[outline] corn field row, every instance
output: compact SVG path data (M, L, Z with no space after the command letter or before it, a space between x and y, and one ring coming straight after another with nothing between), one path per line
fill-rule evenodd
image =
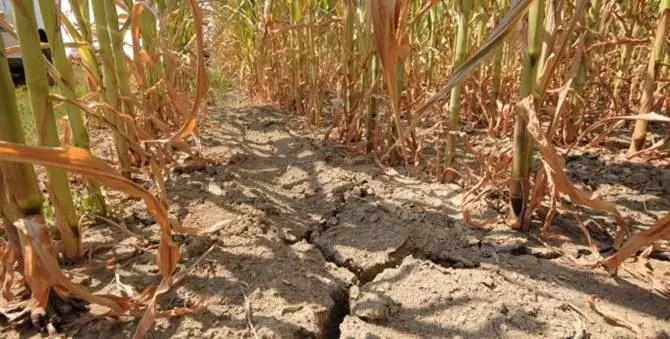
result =
M327 0L247 1L210 0L209 48L213 68L237 81L255 96L280 103L305 119L305 128L345 145L352 153L371 154L384 166L404 166L413 173L444 182L459 181L471 189L462 207L463 217L472 224L482 224L469 216L468 205L488 192L506 187L510 227L527 231L539 205L550 205L545 227L546 231L564 195L576 204L611 214L617 222L617 254L596 263L614 274L622 261L658 240L670 238L670 214L648 230L632 234L616 206L575 188L565 173L562 149L600 141L608 134L621 132L627 121L634 125L630 134L630 156L647 156L661 152L662 142L651 146L646 142L649 122L669 122L662 112L670 110L669 1L504 0L488 1ZM6 56L0 53L0 184L0 203L5 239L2 245L3 262L0 277L3 297L13 302L12 320L28 316L36 326L51 330L54 303L78 306L80 301L104 306L110 316L128 315L142 317L134 337L143 337L157 318L187 314L197 309L157 310L158 299L189 272L176 271L180 250L172 238L173 233L193 234L202 230L185 229L168 217L164 176L177 151L197 155L191 143L196 136L197 120L207 92L203 5L194 0L110 1L69 0L73 15L62 15L59 2L41 1L39 10L31 0L12 0L16 14L14 27L3 19L1 27L18 38L22 55L38 145L27 145ZM81 219L90 214L104 214L111 209L104 194L109 187L143 199L161 229L157 261L162 281L135 296L96 295L74 282L61 266L83 261L86 255L81 238ZM493 156L477 154L468 141L467 125L484 130L488 139L513 141L513 151ZM115 158L111 164L92 154L90 131L100 127L114 140ZM34 11L43 11L49 46L39 42ZM132 181L137 173L148 174L155 182L150 190ZM132 36L132 59L123 52L123 36ZM80 60L76 67L67 56L65 48L76 49ZM61 32L66 31L76 42L66 46ZM44 59L41 49L49 48L54 62ZM56 120L58 111L66 112L67 119ZM82 84L86 87L83 96L74 89Z
M2 244L2 294L11 306L2 308L6 317L16 320L26 317L43 330L55 331L53 320L64 310L78 309L83 304L103 305L110 316L132 315L143 317L134 337L142 337L151 327L156 317L164 316L157 308L157 299L181 278L174 274L180 251L170 236L179 227L168 219L166 198L162 188L163 172L172 161L174 150L192 153L188 142L194 136L197 115L207 88L203 54L202 12L197 1L103 1L69 0L71 13L63 13L59 1L12 0L13 18L2 17L2 29L18 39L19 45L7 48L21 50L27 90L37 135L25 136L7 56L0 52L0 162L0 203L5 240ZM81 285L71 281L71 274L61 270L60 266L82 263L86 255L82 240L82 221L89 215L104 215L114 208L108 204L104 187L118 190L143 199L162 230L157 261L162 277L160 285L148 288L141 295L124 297L91 293ZM94 129L112 137L115 151L112 164L93 155L90 134ZM133 177L141 173L147 174L157 183L150 191L135 183ZM38 35L36 12L43 17L48 44L41 42ZM124 52L124 38L131 35L132 58ZM77 61L67 56L67 50L76 50ZM67 32L74 42L65 43L62 32ZM51 51L52 63L43 56L44 49ZM37 140L37 145L26 145L27 136ZM43 174L38 165L46 167L46 179ZM66 117L56 120L59 112L64 112ZM76 92L79 87L84 87L83 95ZM46 203L43 190L49 193ZM56 86L50 87L50 78Z
M479 1L328 0L256 1L215 1L219 24L213 49L223 56L216 66L262 100L273 100L304 119L305 128L343 145L353 153L372 155L383 166L401 165L414 174L431 180L463 182L470 190L462 206L462 216L473 225L482 226L487 222L473 219L468 206L485 194L503 189L509 206L506 221L513 229L528 230L539 206L550 206L542 231L548 231L557 207L567 196L573 203L612 215L617 227L616 243L619 253L600 262L612 274L624 259L657 240L670 238L670 214L660 220L649 230L632 235L629 225L615 205L576 188L565 173L564 150L581 145L600 145L608 135L625 133L630 141L629 158L663 157L662 147L668 136L651 146L647 141L649 121L667 125L670 100L667 87L670 82L670 3L666 1L563 1L559 0ZM484 130L485 138L498 142L512 139L513 150L499 154L478 154L472 147L465 128Z

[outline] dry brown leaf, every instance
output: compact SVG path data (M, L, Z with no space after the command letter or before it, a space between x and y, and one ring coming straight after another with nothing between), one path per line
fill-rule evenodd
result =
M456 69L443 88L439 92L435 94L416 110L415 116L410 128L420 121L420 116L424 114L428 109L438 102L445 99L452 89L463 81L480 64L486 60L488 56L492 54L508 35L513 32L516 25L524 16L533 0L520 0L513 5L495 28L481 47L469 58Z
M141 56L146 52L141 50L140 49L141 44L140 41L141 30L140 21L140 16L146 8L147 4L143 2L137 2L132 7L130 19L133 54L136 56ZM146 58L142 57L136 57L134 60L134 69L136 74L135 78L140 88L146 88L146 75L144 65L146 62Z
M619 116L611 117L603 119L595 123L584 130L575 141L568 151L578 144L582 138L583 138L594 129L603 124L607 122L621 120L643 120L651 122L655 122L670 123L670 117L669 117L652 112L653 113L641 114L637 115Z
M197 85L195 97L193 101L192 108L185 122L176 134L168 138L168 143L178 140L184 139L194 134L197 126L197 118L202 100L207 94L208 90L208 83L207 74L205 69L204 52L204 41L202 15L198 2L195 0L187 0L192 11L194 24L193 24L196 35L196 53L197 57L196 74ZM170 88L167 89L170 93Z
M540 94L540 103L546 92L546 89L555 71L561 57L571 40L571 35L577 26L577 24L581 19L584 14L586 5L589 3L589 0L579 0L575 7L574 14L566 29L564 29L558 45L558 49L547 60L541 72L538 87Z
M178 224L175 220L171 218L172 228L174 232L186 234L196 236L200 236L204 235L211 234L220 230L229 225L233 220L228 219L220 221L216 223L211 226L204 229L196 227L185 227Z
M670 213L666 215L650 228L647 230L636 233L620 248L618 252L602 261L601 264L610 274L615 275L622 262L637 252L637 251L650 245L656 241L663 239L670 239Z
M406 140L404 130L405 130L400 121L400 99L397 79L399 75L397 73L397 65L402 63L404 58L408 52L409 46L407 36L403 34L404 30L403 23L409 2L405 0L371 0L371 15L372 25L374 29L374 39L378 57L381 61L384 77L391 102L394 123L399 135L398 142L393 146L389 148L389 151L394 149L395 146L400 145L403 150L403 145Z
M0 141L0 160L24 163L38 164L63 169L73 173L82 175L108 186L144 200L148 210L159 224L161 228L161 232L158 255L158 266L163 278L145 315L155 313L155 305L157 297L166 292L171 285L172 278L179 256L179 249L173 242L171 238L172 232L168 218L166 206L147 191L120 174L102 160L92 156L84 149L73 147L64 149L22 145ZM45 260L50 259L47 253L38 246L33 246L38 239L36 230L32 230L33 248L37 251L41 251L40 259ZM141 325L150 327L155 316L151 316L149 322L143 321ZM53 269L52 276L60 272L56 264L55 269L48 267L41 267L45 269ZM90 300L92 296L87 296Z
M134 307L131 299L102 295L94 295L87 291L84 287L69 280L60 269L46 229L45 221L41 215L33 215L22 218L15 223L19 232L24 251L24 271L25 277L31 289L31 297L36 302L36 306L43 309L47 307L49 293L52 287L59 291L70 294L89 302L108 307L111 311L119 315Z
M133 339L139 339L144 337L152 325L156 317L160 316L160 314L156 308L159 296L167 292L171 287L180 283L185 277L191 273L196 266L200 264L205 257L211 253L217 244L213 245L204 253L188 268L180 272L170 279L163 279L157 289L154 291L147 310L143 316L133 335ZM202 307L199 306L191 310L195 312L202 310ZM142 295L149 295L146 290Z
M95 117L117 133L125 139L132 151L143 157L147 157L149 156L140 146L136 141L128 137L127 133L120 129L117 123L109 120L104 114L100 114L96 109L102 108L103 109L108 110L128 124L131 125L137 129L139 129L132 117L117 110L106 102L90 102L86 103L82 100L73 100L57 94L52 94L49 96L56 102L63 102L75 106L87 114Z
M594 296L589 296L588 301L589 305L593 311L602 316L607 323L614 326L622 327L626 328L635 333L636 337L640 337L641 331L638 326L627 321L619 318L606 311L602 310L597 304L598 298Z
M540 122L533 107L533 98L530 96L521 100L518 104L520 110L520 114L524 114L528 122L528 130L534 139L542 155L542 159L546 172L558 191L570 197L574 203L587 207L610 213L614 215L619 226L617 240L621 240L624 233L628 233L628 224L619 212L615 205L600 199L580 190L573 185L565 172L564 162L557 153L553 145L547 140L541 127Z
M472 227L476 229L482 229L486 230L490 229L499 221L498 218L491 218L484 220L475 219L467 208L462 208L461 211L462 216L465 223Z

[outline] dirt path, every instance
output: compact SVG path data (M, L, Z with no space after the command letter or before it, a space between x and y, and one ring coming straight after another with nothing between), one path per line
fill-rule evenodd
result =
M670 333L670 301L651 292L648 286L622 271L618 279L609 278L604 272L581 269L520 234L499 227L487 232L470 229L458 219L457 206L462 193L457 186L420 183L381 169L368 160L351 160L338 150L322 146L292 129L285 116L269 107L213 108L202 123L203 151L216 164L186 168L167 179L173 212L185 226L208 227L220 221L230 221L222 230L211 236L184 240L185 256L181 268L189 265L214 243L219 244L185 282L164 299L163 307L189 306L203 297L207 310L197 315L159 321L151 338L254 338L300 338L586 338L666 338ZM145 254L117 269L123 282L139 290L159 280L152 254ZM76 330L76 337L128 338L137 322L97 321ZM157 240L156 227L138 202L127 207L126 223L137 232ZM631 330L610 325L587 305L589 295L598 296L600 307L640 329L638 336ZM98 226L87 231L88 241L110 242L118 232L106 226ZM88 284L95 290L115 290L113 273L94 277ZM667 262L651 261L656 269L668 268Z

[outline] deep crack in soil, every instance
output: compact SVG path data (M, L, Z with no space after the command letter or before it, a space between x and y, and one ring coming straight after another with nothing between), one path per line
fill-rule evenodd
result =
M271 107L246 106L211 109L201 122L201 140L208 164L187 162L167 177L171 213L186 227L207 227L227 219L227 225L215 234L201 237L185 237L181 269L187 267L215 242L218 246L184 282L163 298L161 307L178 307L204 300L207 310L195 315L159 320L149 334L154 337L254 338L254 330L260 338L467 338L512 337L573 338L578 320L593 338L633 338L637 335L624 328L612 326L588 307L587 296L597 296L605 310L642 328L641 336L655 337L670 331L670 302L649 290L651 286L623 272L614 280L601 271L578 268L530 239L500 224L489 231L471 229L461 221L458 211L463 192L458 186L426 183L400 176L392 170L384 170L365 158L349 158L341 151L295 131L301 129L286 115ZM117 271L122 282L138 292L159 281L153 252L147 252L121 264ZM69 331L78 338L127 338L139 320L116 321L100 319ZM127 199L120 202L127 226L152 241L158 240L158 228L141 203ZM130 250L132 240L102 224L86 230L86 244L118 243L117 255ZM113 271L95 271L87 286L97 292L118 293ZM565 255L587 255L582 245L563 245ZM668 262L652 260L651 265L658 271L668 270ZM587 318L582 318L565 307L566 302L577 307ZM5 329L4 337L17 337L17 333Z

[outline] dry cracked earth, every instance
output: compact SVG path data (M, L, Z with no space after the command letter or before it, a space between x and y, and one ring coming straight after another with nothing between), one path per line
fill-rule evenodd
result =
M300 134L293 120L271 107L228 104L224 107L211 108L201 125L203 151L210 164L181 167L167 178L171 210L184 226L206 228L223 221L225 226L212 235L183 238L184 256L180 268L189 266L214 244L214 248L186 280L163 299L162 307L182 307L204 300L205 310L197 314L158 321L149 338L603 338L668 338L670 334L670 302L624 271L614 279L601 270L581 269L527 236L500 226L486 231L469 228L459 217L459 204L464 192L457 186L421 182L386 171L366 159L351 159L342 151ZM138 291L160 280L153 253L146 252L116 268L120 281ZM115 321L100 319L69 329L68 336L79 338L125 338L131 335L138 320ZM158 240L157 228L140 201L126 201L124 206L126 226L149 239ZM86 244L107 243L117 240L121 248L135 241L104 224L88 228ZM98 272L87 283L91 290L113 292L119 287L112 272ZM597 296L599 307L632 325L631 329L612 325L588 306L588 297ZM589 247L576 245L569 255L582 256ZM666 261L651 260L657 270L670 269Z

